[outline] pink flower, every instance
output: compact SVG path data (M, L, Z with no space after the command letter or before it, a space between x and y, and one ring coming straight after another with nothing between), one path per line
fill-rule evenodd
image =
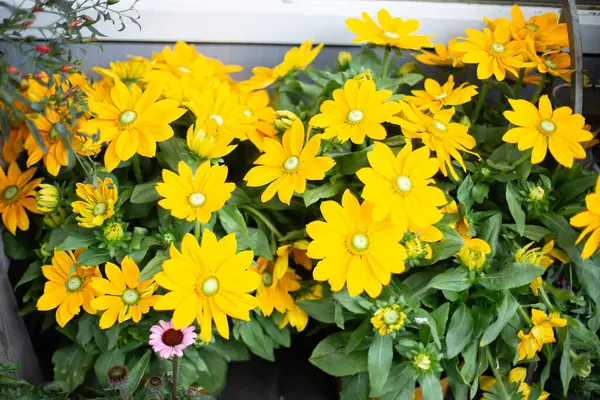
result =
M195 342L197 335L194 331L194 326L189 326L180 330L174 329L172 321L167 322L160 320L158 325L153 325L150 330L151 332L149 343L155 352L159 353L159 356L165 359L169 359L174 356L183 357L183 350Z

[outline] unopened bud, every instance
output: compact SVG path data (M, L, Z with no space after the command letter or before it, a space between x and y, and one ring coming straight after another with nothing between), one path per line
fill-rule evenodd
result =
M466 115L464 115L460 118L459 123L465 126L469 127L471 126L471 122L470 118Z
M110 383L114 386L119 386L123 384L126 380L128 375L128 370L126 366L120 365L114 365L108 370L107 374L107 378Z
M75 20L71 22L68 25L69 28L74 28L82 24L82 21L80 20Z
M273 123L276 129L282 132L289 130L291 127L293 122L298 119L297 115L292 112L288 110L278 110L274 113L276 114L276 118Z
M352 54L346 51L341 51L338 55L338 60L337 58L338 63L341 68L345 68L349 65L352 60Z

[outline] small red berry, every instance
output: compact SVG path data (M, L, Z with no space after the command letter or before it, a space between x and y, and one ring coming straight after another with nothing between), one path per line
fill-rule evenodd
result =
M17 25L16 27L19 29L25 29L31 26L36 21L32 20L27 20L22 23Z
M47 75L43 72L39 72L35 74L35 78L39 80L41 80L47 77Z
M10 74L14 74L18 73L18 68L14 66L10 66L8 69L8 73Z
M80 20L75 20L71 22L70 22L68 26L70 27L68 28L74 28L82 24L82 21Z
M50 48L48 46L42 45L36 45L34 50L40 53L46 53L50 52Z
M70 65L63 65L60 69L62 72L67 73L74 69L74 67Z
M30 10L35 13L38 12L42 12L43 10L44 9L40 6L35 6Z
M26 73L20 73L19 76L21 78L27 78L30 76Z
M84 15L80 17L86 21L94 21L94 19L88 15Z

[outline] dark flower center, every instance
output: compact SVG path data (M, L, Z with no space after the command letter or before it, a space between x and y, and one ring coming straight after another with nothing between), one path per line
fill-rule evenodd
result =
M180 330L173 329L169 329L163 333L162 338L163 343L171 347L176 346L182 343L184 336L183 332Z

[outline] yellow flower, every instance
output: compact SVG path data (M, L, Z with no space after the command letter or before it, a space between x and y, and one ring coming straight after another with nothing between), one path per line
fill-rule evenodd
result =
M532 315L532 323L537 326L542 326L551 329L555 327L563 327L567 325L567 320L560 317L560 313L556 312L553 312L548 315L541 310L533 308L531 311Z
M284 318L279 325L279 328L282 329L289 324L294 327L300 332L304 330L308 323L308 314L300 307L294 303L294 306L284 314ZM305 300L319 300L323 299L323 288L321 284L314 284L311 289L311 290L297 297L295 301L298 302Z
M21 153L25 150L24 143L29 134L29 131L25 123L15 123L10 126L9 131L8 140L5 139L2 144L2 148L1 152L3 161L6 163L11 163L17 160Z
M111 223L110 223L104 228L103 233L105 239L109 241L117 241L122 239L123 235L123 226L118 222L113 222Z
M133 84L141 84L145 79L152 68L152 63L148 60L141 58L138 58L126 61L111 62L109 69L98 67L92 67L93 70L105 77L115 80L119 80L129 87Z
M400 306L396 304L392 305L393 306L379 308L374 314L370 321L374 328L377 329L380 335L386 335L400 330L403 326L407 316L404 312L400 311Z
M344 51L340 51L338 54L337 62L340 67L345 68L349 65L352 60L352 55L350 52Z
M295 47L291 49L286 53L283 62L272 68L264 67L254 67L252 70L253 76L248 80L240 83L240 88L245 91L250 91L258 89L263 89L269 86L295 69L304 70L316 58L323 46L323 43L313 48L313 40L306 40L299 47Z
M118 197L118 189L111 178L106 177L103 182L99 177L96 185L77 183L77 187L76 192L81 200L75 201L71 204L74 212L80 215L76 217L81 227L91 228L102 226L105 220L113 216L115 212L114 207Z
M232 151L238 146L230 144L235 137L229 133L219 129L219 126L215 120L209 119L204 125L200 124L192 125L188 129L186 138L188 147L196 156L202 160L209 160L223 157Z
M429 185L434 182L432 178L439 170L439 165L436 159L429 158L430 152L429 148L423 147L413 151L411 141L407 140L402 150L395 156L391 149L385 144L376 142L372 150L367 155L371 168L363 168L357 172L357 176L365 185L362 194L362 198L373 204L373 212L372 216L375 221L382 221L389 216L394 225L402 232L407 231L409 224L421 228L426 228L440 221L443 216L438 207L444 205L447 201L443 191L434 186Z
M259 305L256 298L249 294L258 288L261 277L255 272L248 270L253 258L253 251L243 251L236 254L237 241L234 234L230 234L218 241L213 232L206 229L203 231L201 244L190 234L186 234L182 241L181 252L171 245L170 254L171 258L163 263L163 270L155 276L155 281L169 292L158 300L154 306L155 310L174 310L173 317L174 329L181 329L192 324L195 318L201 329L200 337L206 342L210 341L212 334L212 321L214 320L217 330L222 337L229 339L229 327L227 316L247 321L251 320L248 312Z
M105 272L108 279L100 277L94 277L89 285L100 294L91 303L92 307L98 310L105 310L99 324L101 329L107 329L113 326L118 319L119 324L131 319L136 323L140 322L142 315L147 313L160 297L154 294L157 287L153 279L138 282L140 271L137 265L128 255L121 261L121 269L115 264L108 262L105 266Z
M392 96L392 92L388 90L377 90L374 81L365 81L359 86L359 82L353 79L348 79L343 88L337 89L333 92L333 100L327 100L320 105L320 113L312 117L309 124L314 126L326 128L322 137L328 139L336 137L343 143L350 139L357 144L363 143L366 136L378 140L384 140L387 135L382 123L392 120L394 115L400 111L400 106L398 102L385 102Z
M597 134L596 132L591 132L591 126L590 124L586 124L583 129L592 133L593 138L589 141L582 143L583 146L585 150L589 150L590 149L599 143L600 141L596 138Z
M455 108L451 108L442 110L431 115L428 115L417 109L416 106L405 103L401 103L403 108L403 118L399 118L399 124L401 125L403 134L409 138L416 138L421 139L430 150L435 151L439 163L440 169L444 176L448 176L448 168L454 180L458 180L458 176L452 164L451 157L458 161L465 172L467 170L459 150L478 156L469 150L473 149L476 144L474 137L468 134L469 127L459 123L450 122L455 113Z
M325 173L331 169L335 163L331 157L317 157L320 147L321 135L313 135L304 146L305 136L303 122L299 119L294 121L291 129L285 132L281 143L274 139L265 138L264 143L265 152L253 163L259 165L254 167L245 175L244 179L250 187L269 185L261 196L261 202L267 202L277 193L280 200L285 204L289 204L293 193L304 193L307 180L320 180L325 177Z
M373 77L370 70L366 69L365 71L359 74L352 77L352 79L358 82L359 87L365 82L369 81L373 81Z
M247 106L240 104L240 99L238 94L232 93L231 87L227 84L223 84L216 88L206 87L201 90L192 90L190 96L190 101L182 103L193 112L197 119L196 124L203 125L207 123L209 119L214 120L218 125L220 132L224 132L233 136L241 140L247 139L247 133L255 128L251 125L257 121L257 117L251 114L246 113Z
M539 343L535 336L534 336L533 332L526 334L521 330L518 333L518 338L521 340L518 344L519 361L525 359L525 358L530 359L534 357L536 353L542 349L543 344Z
M518 149L522 151L533 148L531 162L536 165L544 160L548 149L557 162L569 168L573 166L573 158L584 159L586 155L581 143L592 139L591 133L583 130L585 123L584 117L579 114L573 114L571 108L564 106L553 111L551 103L546 94L539 99L539 110L531 103L525 100L508 100L514 111L508 110L504 112L505 118L517 127L511 129L503 135L502 139L508 143L518 143Z
M461 219L455 222L450 222L448 225L462 236L467 236L468 232L470 228L466 216L462 215L461 214L458 208L458 206L455 200L453 200L441 209L442 212L448 214L458 214Z
M467 38L461 38L463 42L456 43L450 49L459 52L464 52L462 62L468 64L478 64L477 71L477 75L479 79L489 79L493 74L498 81L503 81L506 76L506 70L517 76L520 68L526 67L530 64L522 60L527 44L525 40L512 40L509 23L499 23L493 32L489 28L484 28L484 32L474 29L466 29Z
M78 251L55 251L52 260L52 265L42 266L42 274L49 280L45 283L43 295L37 301L37 309L41 311L48 311L57 308L56 319L58 324L63 327L76 315L80 312L81 306L88 314L95 314L96 310L92 307L91 301L97 296L97 292L89 285L94 277L101 277L98 267L78 265L77 258L82 249Z
M486 241L476 238L472 238L465 241L465 243L457 254L463 266L468 268L470 270L477 270L482 268L485 264L487 259L487 255L491 253L491 249L489 245Z
M267 90L260 90L252 92L244 92L240 93L240 104L246 108L243 115L248 115L256 117L255 121L252 125L252 129L247 131L248 139L261 151L263 151L263 143L265 137L273 137L278 133L273 124L276 118L275 110L269 106L269 96Z
M571 67L570 55L566 53L549 52L544 54L540 57L536 57L537 67L538 71L542 74L551 74L549 75L560 77L567 82L571 83L571 76L574 71Z
M600 243L600 177L599 175L594 192L587 195L585 199L587 210L580 213L574 216L570 219L570 224L575 227L580 228L586 227L580 234L576 242L577 245L586 236L590 233L592 233L588 239L583 249L582 258L586 259L592 256L596 251Z
M294 121L298 119L298 116L292 112L288 110L276 110L275 113L276 118L273 122L274 127L280 132L284 132L290 129Z
M429 260L432 256L432 250L430 245L419 238L417 237L404 241L403 245L406 250L408 259L416 259L423 258Z
M289 263L289 256L291 252L294 263L303 267L309 272L313 268L311 259L307 255L307 250L309 242L303 239L296 241L291 244L281 246L277 249L277 253L278 257L277 262L282 262L288 265Z
M24 147L28 152L27 166L29 167L35 164L42 159L47 170L51 175L56 176L62 166L66 166L69 164L68 151L55 128L56 124L62 123L61 116L53 109L47 107L43 115L35 115L33 121L40 133L40 135L47 151L44 151L33 134L29 134L25 140Z
M418 50L424 47L433 47L433 43L429 40L433 35L426 36L416 35L412 34L419 29L419 22L416 20L408 20L404 21L400 18L396 17L392 17L386 9L380 9L377 14L377 19L380 26L365 12L362 13L363 20L354 18L346 19L347 29L358 35L352 42L357 43L365 42L381 46L392 46L404 49Z
M459 68L465 67L461 59L464 53L452 49L453 45L457 43L457 39L451 39L449 42L447 47L443 44L436 44L434 47L435 54L425 50L420 50L422 54L413 54L417 60L424 64L429 65Z
M250 267L251 270L257 273L262 277L256 293L256 298L259 302L259 308L265 316L270 316L274 309L283 314L288 310L294 309L294 301L290 293L301 289L300 278L293 269L288 268L287 264L277 263L273 263L261 257L257 261L258 267Z
M349 294L354 297L365 291L370 297L375 298L381 293L382 285L387 285L390 281L392 273L402 273L405 269L403 262L406 258L406 252L399 242L405 233L393 225L390 220L377 222L372 219L373 205L367 202L360 204L348 189L343 195L341 205L333 201L322 202L320 207L325 221L317 221L309 223L306 228L308 234L313 240L308 247L308 256L319 261L313 271L313 278L318 281L329 281L332 291L341 291L346 282Z
M519 385L517 391L522 394L521 400L528 400L531 388L525 381L527 376L527 372L526 368L522 367L517 367L512 369L509 373L508 379L510 383L518 383ZM492 377L486 376L481 376L479 379L479 385L482 391L487 392L491 392L492 387L494 387L497 383L496 379ZM545 400L549 398L549 393L544 391L536 400ZM486 399L485 395L482 400Z
M39 184L39 190L36 194L35 207L36 205L37 210L43 213L48 213L53 211L57 208L60 203L60 193L58 188L53 185L49 184Z
M554 262L554 257L564 262L568 262L568 256L559 249L554 249L554 241L551 240L541 248L539 247L530 248L534 243L532 242L520 249L515 254L515 261L519 263L525 263L538 265L546 269ZM543 281L541 276L535 279L530 285L533 292L537 297L538 294L538 290L542 287Z
M181 160L178 165L178 174L166 169L162 172L164 182L159 182L156 186L156 191L164 198L159 201L159 205L165 209L170 210L172 216L189 221L198 221L204 224L210 220L212 213L222 208L235 188L235 183L226 182L228 170L227 166L211 165L209 160L199 166L194 174L191 168Z
M170 99L158 100L162 92L162 85L157 82L151 82L143 92L137 85L131 86L131 92L120 80L115 80L115 85L110 92L110 97L101 102L89 100L88 104L91 112L96 114L96 118L86 121L79 131L94 135L99 129L101 141L110 142L105 154L104 160L106 168L111 171L117 167L120 162L128 160L137 153L145 157L154 157L156 153L156 143L169 139L175 134L169 124L183 115L186 111L178 106L178 102Z
M24 231L29 230L29 219L25 210L26 209L34 213L39 213L35 203L35 190L42 180L41 178L31 180L37 169L32 167L22 173L16 162L12 162L8 167L7 174L1 166L0 169L0 193L2 193L0 200L0 214L2 214L2 220L7 230L15 236L17 228Z
M511 10L512 21L510 28L514 36L519 39L527 39L533 41L536 52L543 52L549 50L557 50L569 46L567 27L566 23L558 23L558 14L550 12L539 15L533 16L526 20L519 6L516 3Z
M455 82L451 74L447 81L442 87L435 79L426 79L424 85L425 90L414 90L410 92L415 96L404 96L403 100L409 103L415 104L420 110L437 112L444 107L455 106L467 103L478 93L476 85L468 85L467 81L454 89Z

